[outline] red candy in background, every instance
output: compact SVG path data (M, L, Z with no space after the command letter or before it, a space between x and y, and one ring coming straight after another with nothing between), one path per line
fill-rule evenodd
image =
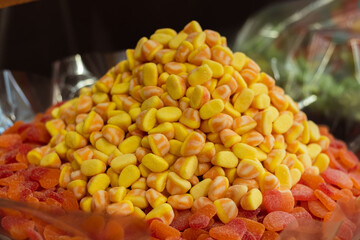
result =
M226 224L219 222L216 215L216 209L213 204L206 204L192 213L188 210L175 211L175 218L170 227L158 220L149 221L152 239L196 239L276 239L281 231L285 229L284 234L291 232L296 235L296 229L305 228L315 236L319 231L320 227L308 226L308 222L321 219L325 222L331 222L339 207L336 203L339 199L343 201L350 200L359 195L360 168L353 164L356 160L356 156L348 152L345 145L336 139L335 143L331 142L329 150L331 161L337 163L332 165L320 175L316 175L311 172L305 171L299 183L292 187L291 191L273 189L264 193L262 207L254 211L239 210L238 217ZM60 169L37 167L28 164L26 154L32 149L49 140L49 136L42 131L42 127L35 131L33 126L43 126L42 121L35 124L24 125L17 123L4 134L0 136L0 157L1 161L0 170L0 191L1 197L24 202L42 204L49 209L54 208L70 211L76 210L80 207L77 200L72 192L58 187ZM31 218L16 210L3 210L2 227L15 239L24 239L28 237L32 239L54 239L67 233L58 230L54 227L41 221ZM359 218L355 216L342 224L336 234L339 239L351 239L359 230L355 221ZM360 210L354 207L354 212ZM290 230L286 229L290 225Z
M273 171L278 179L265 188L258 178L262 177L257 169L258 165L249 161L248 166L254 171L255 177L249 175L235 164L226 167L212 166L213 162L222 160L215 157L209 152L212 169L203 174L196 175L192 179L193 171L189 176L189 184L198 183L208 176L215 182L219 179L227 179L218 190L215 185L210 185L208 192L199 204L185 205L175 211L173 221L170 213L166 216L155 216L151 219L147 219L147 226L152 239L166 240L185 239L193 240L216 239L236 240L241 239L273 239L288 233L295 234L304 232L314 236L328 234L331 223L340 225L332 234L340 239L349 239L357 234L360 208L357 198L360 194L360 164L355 155L348 150L346 144L333 138L326 128L320 128L320 132L327 137L322 143L318 143L319 151L329 155L330 167L318 174L321 168L301 167L290 173L291 168L296 162L290 153L297 145L287 141L289 152L283 159L282 166L289 171L288 178L280 179L282 173L280 168ZM79 197L70 190L59 187L60 169L51 164L52 168L35 166L27 161L27 153L34 148L52 144L45 126L46 121L51 119L50 114L38 115L31 123L16 123L0 137L0 191L1 197L32 204L36 210L36 207L55 216L65 216L79 209ZM72 235L60 224L48 223L42 219L16 209L9 209L4 207L1 212L3 228L15 239L71 239L82 232L72 231ZM127 228L111 220L106 223L104 215L89 215L80 229L95 239L123 239ZM83 150L89 141L79 133L73 131L74 137L66 146L74 145L72 151ZM232 175L231 184L247 186L244 195L235 202L233 194L225 195ZM270 93L272 104L285 111L285 95L279 94L284 90L277 88ZM250 139L261 136L253 131L254 135L244 136L245 141L249 141L247 146L257 158L256 149L266 138L254 142ZM108 204L108 193L105 186L100 192L105 194L92 195L91 208L98 202ZM91 117L78 115L75 120L75 112L68 111L64 116L67 123L72 119L80 124L84 118L91 121ZM281 138L275 140L278 145L285 144L284 138L293 138L290 131ZM250 59L245 70L251 74L252 69L259 67ZM94 114L94 119L100 121L102 126L104 121L100 115L106 116L104 112ZM134 226L132 235L146 233L146 227L137 230ZM340 206L338 202L346 206L346 216L340 217L339 212L345 208ZM149 214L151 207L143 207L144 212L139 211L138 215ZM145 183L144 189L132 189L143 193L142 198L148 187ZM165 198L172 192L167 182ZM270 165L273 159L264 157L263 161ZM285 181L293 178L292 172L297 183L293 184ZM102 130L95 124L87 121L87 125L95 126L96 130ZM88 133L90 143L97 136ZM68 130L76 130L76 125L71 123ZM255 114L259 111L255 108L247 114ZM266 131L262 127L257 126L256 131ZM91 174L82 176L86 179L95 176ZM259 202L255 207L251 206L253 200ZM232 125L226 123L219 131ZM179 170L179 174L188 175L186 171ZM106 153L103 162L110 158ZM140 118L139 122L145 126L145 122ZM97 155L100 159L102 151L98 151ZM139 185L148 180L144 177ZM77 159L75 162L92 159ZM193 196L182 196L187 200ZM236 162L241 158L234 155ZM296 118L306 118L305 114ZM185 151L182 145L179 151ZM157 172L169 169L165 167ZM216 126L209 125L210 130ZM315 153L312 160L316 162ZM77 173L83 174L74 167ZM236 152L241 155L243 150ZM189 188L182 193L188 193ZM212 118L211 123L217 122ZM279 186L286 185L287 189ZM300 127L298 122L294 126ZM149 142L150 148L154 144ZM220 140L213 138L214 142ZM255 123L260 125L260 120ZM114 154L115 150L108 153ZM261 146L265 149L269 146ZM280 127L277 131L282 132ZM326 142L328 137L330 143Z
M47 131L44 124L46 120L52 118L48 115L39 114L34 120L34 122L26 124L21 122L17 122L3 133L0 137L0 196L11 200L22 201L27 203L36 204L47 208L51 208L55 207L67 211L79 210L79 205L73 193L58 187L60 171L59 169L36 167L28 163L26 155L30 150L43 144L47 144L50 140L50 136ZM25 239L29 237L32 239L54 239L49 237L47 231L42 236L43 232L39 228L35 227L37 225L31 216L25 214L20 211L14 210L10 211L4 208L0 210L2 216L1 224L4 229L8 231L12 238L17 239Z

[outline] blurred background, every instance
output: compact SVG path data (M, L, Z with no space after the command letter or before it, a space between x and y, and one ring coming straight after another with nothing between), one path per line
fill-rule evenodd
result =
M134 47L138 40L143 36L149 36L157 29L163 27L169 27L179 31L191 20L197 20L205 28L215 29L228 38L230 46L233 42L236 34L249 16L270 4L275 4L283 1L279 0L231 1L227 0L219 1L197 0L166 1L162 0L153 1L145 0L128 1L110 0L41 0L33 2L0 9L0 69L21 70L47 76L51 74L51 65L54 61L77 53L106 52L111 52Z
M0 70L5 70L0 73L0 132L17 120L29 120L38 112L44 111L52 103L74 97L81 86L91 85L111 67L124 57L123 49L134 48L139 39L144 36L148 37L158 28L170 27L179 32L190 20L197 20L204 29L212 29L227 37L229 47L235 51L242 51L259 63L263 71L269 73L286 92L296 100L311 119L321 124L326 124L337 137L346 141L354 151L360 151L360 0L261 0L247 1L233 0L211 1L205 0L159 1L79 0L42 0L6 7L5 2L22 2L17 0L0 0L0 37Z
M91 84L124 57L123 51L129 48L134 48L138 40L144 36L148 37L158 28L169 27L179 31L191 20L198 20L203 28L215 29L228 38L229 46L233 44L237 33L249 17L267 6L285 2L280 0L260 0L247 2L226 0L219 2L200 0L167 1L163 0L151 1L145 0L129 1L107 0L100 1L91 0L0 0L0 71L6 69L11 71L0 75L0 131L10 125L16 120L29 120L37 112L43 111L52 103L73 97L76 92L73 87L79 82ZM19 93L17 89L21 89L24 94Z

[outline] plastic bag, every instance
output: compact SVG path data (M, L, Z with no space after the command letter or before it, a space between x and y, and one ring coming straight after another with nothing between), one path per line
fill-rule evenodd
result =
M285 92L299 102L301 108L309 115L312 120L329 125L332 132L338 137L347 141L355 152L360 150L360 27L360 16L359 1L351 0L320 0L316 1L292 1L274 5L260 12L252 18L248 20L238 34L236 38L233 50L244 52L261 66L262 70L274 76L278 85L284 88Z
M6 70L0 72L0 134L7 128L11 126L13 122L21 120L26 122L32 120L37 112L42 112L55 103L74 98L80 89L86 86L90 86L110 68L125 58L125 51L114 52L116 53L104 54L97 53L81 55L76 55L54 62L53 64L52 79L28 73Z
M0 72L0 133L2 133L6 128L10 127L15 120L22 120L24 121L33 119L34 114L29 101L15 80L11 72L7 70Z
M53 66L51 90L52 94L52 101L49 105L76 97L79 90L83 87L88 87L93 85L95 81L108 71L111 67L115 65L121 60L125 59L125 52L123 51L107 54L103 54L97 53L81 55L77 54L61 60L54 62Z
M2 226L6 226L10 229L0 229L0 240L8 236L8 230L17 226L23 229L19 232L24 232L32 239L38 239L34 237L38 234L34 229L33 224L25 224L33 221L39 223L44 227L44 233L47 237L59 235L70 238L84 240L90 239L115 240L142 240L149 239L150 234L146 222L139 218L134 216L112 216L96 213L86 213L81 211L77 211L68 213L59 208L51 208L37 204L28 204L24 202L18 202L6 199L0 198L0 213L6 215L2 219Z
M360 198L355 199L343 199L337 202L337 204L330 218L325 222L321 222L314 219L310 219L303 221L295 228L293 224L289 224L280 234L280 239L295 239L299 240L314 239L331 240L337 237L340 239L360 239Z

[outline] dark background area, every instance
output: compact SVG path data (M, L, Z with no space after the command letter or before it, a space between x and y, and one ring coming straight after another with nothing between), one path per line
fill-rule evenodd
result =
M225 0L220 1L192 0L170 1L161 0L157 1L87 0L42 0L35 2L29 3L0 10L0 69L20 70L45 76L50 76L51 70L51 65L54 61L76 53L111 52L134 47L141 36L150 36L157 28L169 27L179 31L191 20L197 20L203 27L215 30L227 37L230 47L237 32L248 17L270 4L275 4L282 1L278 0L229 1Z

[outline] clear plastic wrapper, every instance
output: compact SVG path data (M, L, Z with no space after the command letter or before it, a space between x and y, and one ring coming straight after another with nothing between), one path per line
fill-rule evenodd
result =
M0 198L0 215L4 213L10 213L15 217L21 214L27 219L37 221L41 220L44 226L62 235L82 240L98 239L107 240L142 240L149 239L150 233L145 221L133 216L125 216L127 217L105 215L97 213L87 213L79 211L68 213L56 208L50 209L40 205L30 205L26 203L9 200ZM280 234L280 239L292 239L303 240L312 239L331 240L337 237L340 239L360 239L360 198L355 199L346 199L338 202L329 220L325 222L312 219L305 219L295 224L295 222L289 224ZM7 230L0 227L0 239L11 239ZM30 237L31 232L27 231Z
M57 61L53 65L53 71L51 79L33 74L23 72L4 70L0 72L0 134L7 128L13 124L13 122L21 120L26 122L32 120L37 112L43 112L48 107L55 103L70 99L76 96L79 89L86 86L90 86L109 69L121 60L125 58L125 51L120 51L109 54L103 54L97 53L81 55L76 55Z
M61 60L57 61L53 64L53 68L51 86L52 104L58 102L69 99L74 98L78 92L83 87L90 86L107 71L118 62L125 58L125 52L123 51L107 54L103 54L97 53L81 55L77 54Z
M337 237L340 239L360 239L360 198L351 200L349 199L339 201L335 208L333 213L329 220L325 222L321 222L313 219L303 221L297 226L299 227L294 227L295 224L290 224L283 231L280 235L280 239L294 239L301 240L312 239L331 240Z
M8 127L10 127L15 120L31 120L34 115L31 105L28 99L14 78L13 74L10 71L6 70L1 72L0 77L0 133L4 131Z
M59 208L54 208L50 209L43 206L34 204L30 205L23 202L16 202L11 200L0 198L0 213L7 213L11 212L13 214L6 217L10 218L17 219L20 213L29 221L41 221L44 226L50 229L54 232L70 238L82 240L94 240L98 239L107 240L142 240L149 239L150 234L147 227L146 222L134 216L112 216L96 213L86 213L81 211L77 211L68 213ZM11 239L5 229L0 228L0 239ZM32 239L36 239L31 232L32 231L31 227L26 230L28 236L32 236ZM7 220L2 220L2 225L8 225L3 221L10 221L6 219Z
M258 63L264 71L274 76L278 85L284 88L285 92L299 102L301 108L306 111L312 120L329 125L332 132L338 137L348 142L354 151L359 151L360 147L360 55L359 47L360 41L360 11L358 1L348 0L319 0L317 1L292 1L274 5L265 9L249 19L237 35L233 50L244 52Z

